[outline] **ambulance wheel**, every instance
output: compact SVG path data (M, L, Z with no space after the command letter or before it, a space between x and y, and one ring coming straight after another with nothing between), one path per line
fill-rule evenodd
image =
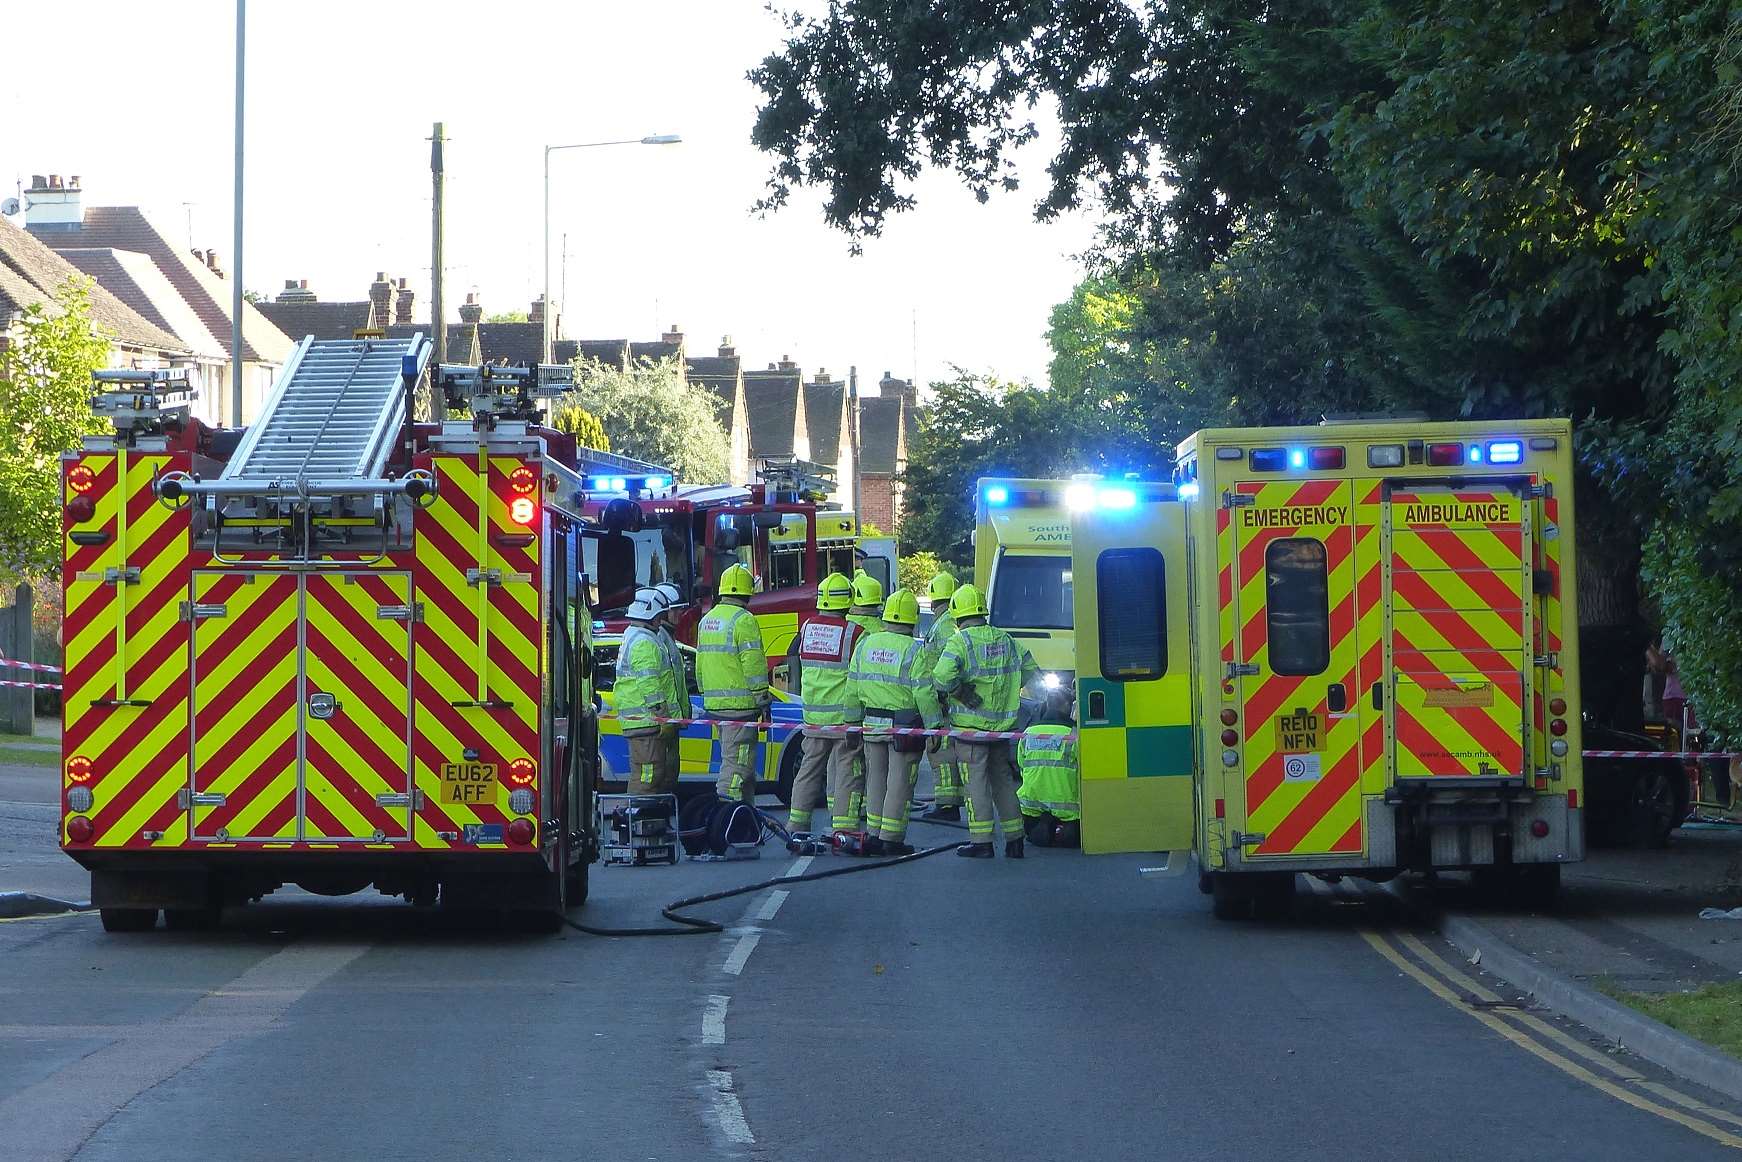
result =
M101 923L105 931L113 933L152 931L156 927L158 913L157 909L117 908L106 907L99 909Z
M1295 892L1295 875L1291 872L1267 873L1254 877L1258 882L1253 885L1253 907L1256 918L1266 920L1275 920L1287 917L1292 909Z
M1252 918L1253 896L1247 884L1243 882L1245 877L1222 872L1218 873L1206 873L1209 880L1213 915L1219 920L1242 920Z
M1213 891L1213 874L1208 872L1201 872L1198 877L1197 882L1198 891L1204 895L1211 895Z

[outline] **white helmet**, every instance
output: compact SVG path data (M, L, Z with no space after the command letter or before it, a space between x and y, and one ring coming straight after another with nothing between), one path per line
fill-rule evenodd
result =
M667 609L683 604L680 592L676 586L669 582L656 584L653 588L664 597Z
M667 602L663 594L654 588L644 587L636 590L635 599L628 608L627 617L632 620L651 622L667 610Z

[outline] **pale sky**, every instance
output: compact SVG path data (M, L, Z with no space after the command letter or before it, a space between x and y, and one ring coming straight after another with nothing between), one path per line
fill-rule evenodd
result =
M701 354L729 333L750 367L790 355L809 371L858 366L862 385L888 369L905 378L917 362L922 383L945 376L949 365L1044 381L1048 309L1069 295L1093 231L1087 217L1041 226L1031 219L1050 148L1044 141L1026 151L1024 189L981 206L948 175L930 174L918 184L919 204L853 258L846 237L823 227L816 195L800 191L789 208L764 221L750 214L769 167L748 141L758 96L743 74L779 44L779 28L760 0L586 0L574 3L249 0L244 285L267 294L300 277L324 300L362 300L377 269L410 279L426 316L429 284L429 133L434 120L446 123L448 315L473 290L490 312L525 308L541 288L542 145L679 132L683 145L571 151L552 155L552 295L561 299L562 234L569 235L565 331L570 337L651 339L676 322ZM192 242L232 265L233 4L218 0L12 4L0 21L0 197L36 173L80 174L87 205L139 204L185 239L191 204Z

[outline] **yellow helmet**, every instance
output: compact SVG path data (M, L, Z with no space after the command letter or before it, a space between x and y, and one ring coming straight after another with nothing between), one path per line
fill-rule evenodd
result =
M956 579L947 572L940 572L931 579L928 588L928 598L934 604L948 601L953 595L957 587Z
M988 613L984 598L978 589L973 584L964 584L956 589L949 602L949 615L958 620L973 617L986 617Z
M901 588L890 594L884 607L882 619L885 623L897 624L917 627L919 619L919 608L917 596L908 589Z
M738 596L747 597L754 593L754 579L749 570L741 564L733 564L722 573L719 585L720 596Z
M848 578L837 572L827 576L817 588L817 608L821 611L839 611L848 609L852 603L853 596L852 585Z
M884 597L883 590L880 582L868 573L860 571L852 581L853 604L860 606L877 606L883 603Z

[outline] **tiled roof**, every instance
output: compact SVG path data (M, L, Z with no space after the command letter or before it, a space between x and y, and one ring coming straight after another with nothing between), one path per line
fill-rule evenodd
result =
M903 421L904 401L897 397L868 397L860 400L860 469L862 473L891 475L903 470L906 455L906 445Z
M255 303L257 309L294 342L311 335L318 340L352 338L356 330L373 326L373 302L279 302Z
M142 253L150 257L180 298L195 312L207 332L218 339L228 354L231 331L230 306L231 284L207 268L182 247L169 242L169 236L154 226L138 207L88 207L81 226L52 225L29 228L30 233L55 250L105 248ZM294 344L251 304L243 303L243 358L248 361L281 364L288 356Z
M657 362L664 359L674 359L683 357L683 344L661 341L652 342L633 342L629 345L631 359L637 361L646 360L650 362Z
M517 322L513 323L479 323L478 328L481 356L484 363L506 362L512 364L542 362L543 352L543 323Z
M804 403L800 372L795 371L747 372L744 377L751 453L753 457L796 455L797 435L804 420Z
M581 340L575 342L576 356L598 361L606 366L622 370L627 367L629 345L627 340L615 340Z
M741 360L738 356L723 357L686 357L686 379L691 384L709 389L716 396L716 411L723 424L730 429L741 390Z
M0 315L9 315L31 305L49 302L53 294L70 279L86 273L25 231L0 218ZM91 315L96 326L122 343L178 354L192 350L193 345L178 338L161 323L144 316L99 282L91 291Z
M480 361L472 325L463 323L450 323L447 327L447 348L446 359L447 363L478 365ZM408 338L419 333L429 335L431 330L429 322L407 324L394 324L384 329L388 338Z
M840 381L808 382L804 388L808 432L811 450L810 459L817 463L834 466L839 464L842 440L845 435L846 401L846 384Z

